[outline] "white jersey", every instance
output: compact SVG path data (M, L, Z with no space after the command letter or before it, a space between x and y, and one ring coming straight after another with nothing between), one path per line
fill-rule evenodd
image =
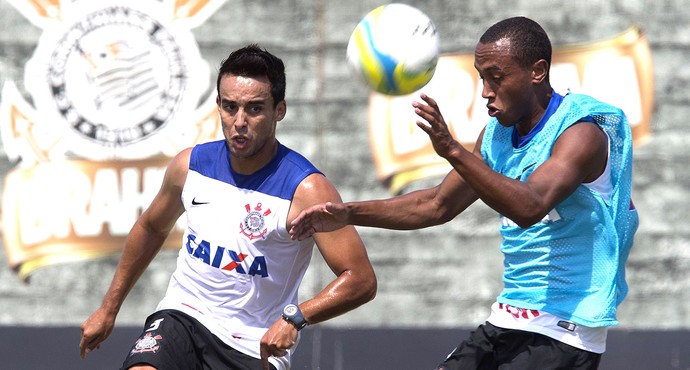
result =
M280 317L283 307L290 303L298 303L298 289L312 256L313 238L299 242L290 239L286 226L288 213L295 190L304 178L318 170L299 154L281 145L275 158L263 168L249 177L232 172L229 161L229 153L224 140L196 146L191 153L189 170L182 194L182 199L186 212L187 224L177 262L177 267L172 276L165 296L156 309L175 309L192 316L228 345L250 356L260 358L260 340L269 327ZM279 369L288 369L292 348L285 357L269 359Z

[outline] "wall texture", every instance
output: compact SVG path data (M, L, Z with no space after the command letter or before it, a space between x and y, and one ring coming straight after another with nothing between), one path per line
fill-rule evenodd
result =
M656 102L651 123L652 139L635 150L634 198L641 215L641 224L628 265L629 296L618 311L622 329L690 329L690 232L685 219L690 208L690 176L687 172L690 105L690 17L688 0L591 0L578 2L547 0L505 2L493 0L471 1L436 0L411 2L433 18L441 35L443 53L471 52L482 30L502 18L523 14L543 24L556 46L596 40L616 35L636 23L646 32L653 52ZM203 24L193 32L204 59L213 67L233 49L255 41L285 59L288 75L288 116L279 126L280 141L306 154L338 186L345 201L385 197L389 195L375 177L367 126L368 91L350 75L345 62L345 49L350 33L362 15L382 2L367 0L339 1L313 0L229 0ZM455 220L443 226L416 231L402 232L360 228L379 279L379 292L374 302L325 324L340 327L472 327L483 321L501 285L501 259L495 212L479 203ZM47 266L33 273L29 283L23 283L6 263L5 256L0 253L0 325L57 326L79 325L99 304L113 274L119 256ZM14 81L22 92L24 66L36 46L42 31L27 21L7 0L0 0L0 10L0 81ZM167 250L160 253L129 296L119 318L118 325L140 325L162 296L177 252ZM302 298L314 295L332 279L332 274L316 254L301 291ZM13 167L5 155L0 155L0 176ZM414 186L432 185L439 179L429 179Z

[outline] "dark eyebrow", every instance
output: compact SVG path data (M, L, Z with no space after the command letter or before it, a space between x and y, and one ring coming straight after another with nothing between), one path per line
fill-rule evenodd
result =
M497 72L502 72L503 70L500 66L496 65L492 65L492 66L486 68L485 71L486 72L492 72L490 73ZM476 63L475 62L474 67L478 72L479 70L479 69Z
M256 98L258 99L251 100L247 103L253 105L262 104L266 104L267 100L262 98ZM236 101L220 97L221 104L226 103L236 103Z

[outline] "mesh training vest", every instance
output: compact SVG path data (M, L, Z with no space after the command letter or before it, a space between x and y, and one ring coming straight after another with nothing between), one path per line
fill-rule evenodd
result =
M504 255L504 288L498 298L498 302L521 308L542 310L583 325L593 327L617 325L616 309L627 293L625 278L625 265L638 224L638 215L631 202L632 152L632 141L629 123L621 110L584 95L567 94L560 106L528 144L518 149L513 148L511 137L514 128L501 126L496 119L491 119L486 127L481 149L484 161L494 170L510 178L526 181L532 172L548 159L555 141L564 130L586 117L591 117L609 135L612 190L609 204L599 194L583 185L551 211L541 222L524 229L502 216L500 229L503 239L501 250Z

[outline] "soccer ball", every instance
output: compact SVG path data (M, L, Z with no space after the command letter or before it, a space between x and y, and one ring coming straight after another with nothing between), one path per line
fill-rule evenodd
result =
M404 95L412 93L420 89L428 83L434 75L439 55L439 36L433 23L428 16L418 9L409 5L397 3L392 3L378 7L367 14L358 24L352 33L347 46L347 59L351 69L372 89L385 95Z

